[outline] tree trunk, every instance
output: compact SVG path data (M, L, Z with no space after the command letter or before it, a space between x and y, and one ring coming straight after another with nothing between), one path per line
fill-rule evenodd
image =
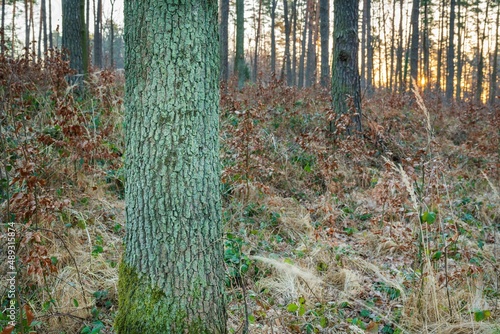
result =
M114 5L116 0L112 0L110 1L111 5L110 25L110 39L109 43L110 43L109 47L110 51L110 68L113 69L114 69L114 23L113 19Z
M371 93L373 90L373 59L374 54L373 41L371 29L371 0L365 0L366 10L366 15L364 11L364 15L367 17L365 22L366 26L366 46L367 50L366 71L366 89L367 93Z
M42 30L43 12L43 8L44 7L40 6L40 12L39 23L38 38L37 43L38 51L37 56L39 63L41 60L41 55L42 37Z
M285 33L285 47L284 62L283 67L285 71L286 75L286 81L289 86L293 85L292 84L291 60L290 57L290 33L291 29L290 25L288 5L288 0L283 0L284 8Z
M103 66L102 59L103 61L102 54L102 0L97 0L97 5L95 19L94 18L95 23L94 28L94 64L97 68L101 69Z
M235 71L238 76L238 87L239 89L243 88L245 81L245 68L246 68L244 56L244 0L236 0L236 13L237 17L236 40L236 48L235 67Z
M275 17L277 2L277 0L272 0L271 5L271 73L274 77L276 73L276 47L275 28Z
M492 67L492 71L490 79L489 98L489 102L490 106L494 106L497 94L497 88L498 66L499 42L499 36L500 14L500 4L497 7L496 19L495 32L495 44L493 56Z
M456 0L451 0L450 5L450 10L449 33L449 39L447 55L447 67L446 90L445 94L447 102L451 102L453 98L454 70L454 58L455 54L454 47L455 12Z
M127 131L126 136L127 153L126 170L127 181L125 195L127 228L125 240L126 247L119 273L119 310L115 322L115 330L120 334L159 333L227 333L224 292L223 230L221 218L218 105L219 54L217 8L217 1L189 0L181 2L160 2L153 0L137 1L125 1L125 61L126 84L125 102Z
M12 30L11 39L11 58L14 58L15 44L15 25L16 21L15 16L16 18L16 2L15 0L13 1L12 18L12 22L11 26Z
M427 92L430 85L430 50L429 27L429 23L430 19L429 12L429 5L430 0L423 0L424 10L424 26L422 40L423 58L423 62L424 70L423 68L424 87Z
M306 87L310 87L315 84L316 64L316 45L315 40L313 36L315 29L316 8L314 0L308 0L308 6L307 13L309 16L308 23L308 43L307 52L306 75Z
M219 33L220 37L220 48L221 70L221 80L225 82L229 79L229 74L228 51L228 36L229 14L229 0L221 0Z
M390 58L390 68L389 85L391 92L394 88L395 74L394 64L395 44L395 30L396 30L395 26L396 4L396 0L393 0L392 14L391 25L391 37Z
M398 44L396 64L396 73L398 81L397 86L400 92L404 90L403 75L403 71L402 67L403 63L403 38L404 40L403 31L403 0L400 0L400 8L399 12L400 14L399 19L400 19L399 23L398 32Z
M46 0L42 0L41 3L42 10L43 14L43 21L42 19L43 25L43 46L44 44L43 50L44 54L46 54L48 49L48 43L47 24L47 17Z
M305 60L306 48L307 32L308 20L309 16L306 11L304 14L304 25L302 38L301 43L301 54L299 64L299 70L298 87L301 88L304 86L304 80Z
M475 99L476 103L482 102L483 89L484 73L484 41L486 38L486 31L487 19L484 20L484 24L482 34L480 30L480 23L478 18L478 37L477 35L478 43L478 56L477 75L476 90ZM489 1L486 1L486 7L485 18L488 18L489 10ZM479 12L480 14L479 5L479 1L478 4L478 8L477 13L479 19Z
M1 32L0 30L1 36L1 54L4 55L5 51L5 14L6 0L2 0L2 4L1 23Z
M81 22L80 29L82 48L82 54L83 72L85 76L88 74L89 66L89 57L88 48L87 37L88 29L86 28L86 24L84 20L85 14L85 0L80 0L80 15L82 20Z
M320 0L320 9L319 7L320 15L320 25L321 47L321 74L320 83L322 87L328 87L330 80L329 47L329 0Z
M25 0L24 5L25 3L25 57L27 61L29 59L30 49L30 30L29 11L29 5L28 0Z
M348 113L352 115L352 124L348 130L348 134L351 134L353 128L359 132L362 130L361 121L361 108L360 81L358 69L358 0L334 0L334 46L332 72L332 98L334 111L339 115ZM332 122L329 129L333 130Z
M461 1L459 1L457 5L457 28L458 26L457 37L458 40L457 45L457 55L456 78L456 94L455 98L458 103L461 99L462 95L462 83L463 61L462 48L463 42L463 38L465 31L466 20L461 20L465 17L468 15L463 16L461 11L462 7Z
M48 17L49 23L48 21L49 27L48 26L49 44L49 48L52 49L53 49L53 43L52 24L52 5L51 0L48 0Z
M253 77L255 82L257 81L258 71L258 55L259 43L261 26L261 22L262 4L262 0L259 0L258 17L257 22L257 26L255 40L254 60Z
M83 66L82 40L81 27L83 24L83 18L81 15L80 4L81 0L66 0L62 2L63 27L62 44L63 51L66 52L70 62L70 67L79 74L83 73L84 65Z
M442 66L443 48L444 50L443 44L444 40L445 14L445 4L441 1L439 2L441 11L440 12L441 14L440 19L441 21L439 26L438 47L437 55L436 76L436 88L439 92L442 91L441 83L442 73Z
M296 86L297 70L297 42L296 44L297 38L297 0L293 0L292 7L292 16L293 22L292 27L293 25L292 32L292 38L293 44L292 42L293 47L292 56L292 75L293 81L292 85Z
M410 57L410 75L417 83L419 78L418 75L418 62L419 40L419 17L420 7L419 0L413 0L413 4L411 18L411 26L412 32L411 36Z

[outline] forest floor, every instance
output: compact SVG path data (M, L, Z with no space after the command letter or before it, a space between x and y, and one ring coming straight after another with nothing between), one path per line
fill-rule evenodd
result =
M500 333L500 175L500 110L468 102L446 106L436 94L411 91L402 94L379 91L363 98L363 134L348 136L349 117L336 120L327 91L319 88L295 89L276 83L249 84L241 91L226 88L221 98L221 148L225 258L230 333L328 333ZM69 71L56 55L39 68L19 60L0 64L2 114L0 186L2 221L10 220L20 236L18 247L17 286L25 320L23 332L52 333L111 333L117 302L118 267L123 249L122 241L125 231L124 202L123 75L106 71L89 75L84 92L68 87L63 78ZM0 331L5 334L8 319L4 313L0 318ZM2 246L7 247L7 224L2 225ZM3 282L2 307L7 306L7 284ZM2 278L9 271L6 265L1 266Z

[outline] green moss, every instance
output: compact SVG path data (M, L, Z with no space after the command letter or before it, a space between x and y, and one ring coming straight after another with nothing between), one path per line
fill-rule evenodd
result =
M201 319L191 319L188 323L185 311L177 309L175 305L179 305L179 302L173 300L166 295L162 289L154 285L146 278L140 277L134 268L122 262L119 271L119 282L118 286L119 294L118 304L119 308L118 313L115 319L115 331L120 334L165 333L214 333L208 329Z

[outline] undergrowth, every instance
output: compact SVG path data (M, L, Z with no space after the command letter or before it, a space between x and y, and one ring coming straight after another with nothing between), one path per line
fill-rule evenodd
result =
M241 92L228 86L221 98L221 146L223 209L229 329L230 333L500 333L499 284L499 146L500 111L471 103L445 106L434 96L422 96L418 90L404 94L379 92L363 100L363 133L348 136L349 118L336 118L328 93L318 88L301 90L273 82L246 86ZM109 71L93 72L82 87L69 87L64 77L72 74L58 53L49 53L45 62L0 59L1 131L0 198L2 227L2 276L7 277L9 227L15 229L15 302L23 321L9 329L7 312L0 319L0 330L5 333L111 333L117 305L117 265L122 252L121 239L124 233L122 157L124 153L122 118L123 76ZM1 304L4 309L10 305L9 284L3 280ZM335 132L329 130L329 122L335 123Z

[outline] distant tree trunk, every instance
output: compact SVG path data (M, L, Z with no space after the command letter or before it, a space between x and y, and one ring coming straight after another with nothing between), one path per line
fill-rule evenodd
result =
M62 2L62 32L63 30L62 39L62 45L63 51L67 52L67 57L69 57L70 67L79 74L83 73L84 67L83 63L82 42L81 26L83 23L83 18L81 14L80 6L81 0L66 0Z
M11 40L11 58L14 58L15 44L15 26L16 18L15 20L16 14L16 1L14 0L13 3L12 18L12 22L11 29L12 27Z
M389 66L390 53L387 40L388 38L388 34L386 28L386 22L388 18L387 15L385 8L385 2L381 0L382 12L382 20L381 24L382 26L381 30L383 34L383 39L384 51L383 62L385 66L385 69L384 74L385 78L384 87L388 89L388 85L389 81L387 77L390 73ZM381 51L379 57L382 61L382 52ZM380 44L382 44L382 41L380 41ZM381 74L380 77L382 77Z
M88 63L90 67L90 50L91 52L90 45L90 0L86 0L85 11L86 9L85 31L86 29L86 41L87 47L86 45L88 56Z
M423 59L423 64L424 68L423 72L424 82L425 80L424 87L427 91L430 84L430 50L429 27L429 19L430 21L429 12L429 0L423 0L424 10L424 26L422 39Z
M494 106L497 94L497 89L498 67L499 41L499 36L500 14L500 5L497 5L496 21L495 30L495 44L493 56L492 67L492 71L490 79L489 98L489 102L490 106Z
M398 35L398 43L396 65L396 73L398 81L397 86L400 92L401 90L402 92L404 86L403 79L403 67L402 69L403 61L403 38L404 40L403 31L403 2L404 1L400 0L399 20Z
M243 88L245 81L245 71L244 46L244 0L236 0L236 14L237 18L236 27L236 48L235 67L235 71L238 76L238 87L239 89Z
M307 12L309 16L308 33L307 63L306 64L306 87L310 87L315 84L316 64L316 45L315 38L313 37L315 29L316 8L314 0L308 0L308 7Z
M413 0L413 3L411 19L411 26L412 32L411 36L410 57L410 75L414 80L418 82L419 77L418 76L418 62L419 40L419 17L420 7L419 0Z
M445 6L444 2L440 1L439 3L440 9L440 18L441 18L439 27L438 40L438 46L436 66L436 88L440 93L442 90L441 84L442 72L442 66L443 50L445 23Z
M102 59L103 61L102 54L102 0L97 0L97 4L95 12L95 17L94 22L95 20L94 31L94 64L97 68L101 69L103 66Z
M29 5L28 0L24 0L25 8L25 57L27 61L29 59L30 49L30 30L29 11Z
M46 0L42 0L41 3L42 10L43 14L43 46L44 44L43 50L44 54L46 54L48 50L48 43L47 24L47 17Z
M6 0L2 0L1 19L1 32L0 30L1 36L1 54L4 55L5 51L5 14Z
M290 25L288 5L288 0L283 0L284 8L285 33L285 47L284 62L283 67L286 73L286 79L287 85L291 86L293 84L291 68L290 45L290 33L291 29Z
M476 90L475 99L476 103L480 103L482 99L483 90L484 72L484 41L486 38L486 25L487 19L484 20L484 24L482 34L480 27L481 27L479 19L479 1L477 10L478 20L477 22L478 26L478 34L477 38L478 42L478 56L477 75ZM485 18L488 18L489 10L489 6L490 2L486 0L486 7Z
M85 15L85 0L80 0L80 16L82 20L81 22L80 29L82 48L82 54L83 72L85 76L88 74L89 66L89 56L88 49L87 36L88 30L85 23L84 19Z
M256 33L255 40L254 60L253 77L255 82L257 81L258 73L258 55L259 43L261 27L261 22L262 4L262 0L259 0L258 16Z
M220 17L219 33L220 37L220 50L221 72L221 80L225 82L229 79L229 74L228 51L228 37L229 15L229 0L221 0Z
M348 130L348 134L352 134L353 128L360 133L362 129L361 122L361 108L360 79L358 69L358 0L334 0L334 46L332 72L332 98L334 111L339 115L348 113L352 115L352 125ZM330 129L333 130L334 123L330 123Z
M455 14L456 0L451 0L450 5L449 35L449 39L447 57L447 69L446 90L445 94L447 102L451 102L453 98L453 94L454 76L455 74L454 69L454 58L455 54L454 45L454 40L455 18Z
M38 49L37 57L39 62L40 62L42 57L41 56L42 37L43 15L43 6L40 6L39 28L38 33L37 47Z
M109 45L110 50L110 65L111 69L114 69L114 23L113 19L114 5L116 0L110 0L111 6L110 25L110 42L109 40L110 46Z
M301 54L299 64L299 70L298 87L301 88L304 86L304 78L306 47L307 34L308 20L309 16L306 11L304 14L304 25L301 43Z
M297 42L296 44L297 36L297 0L293 0L292 7L292 18L293 22L292 27L293 25L292 34L293 47L292 56L292 73L293 81L292 85L296 86L297 70Z
M371 23L371 0L365 0L366 8L366 41L367 45L366 46L367 50L366 71L366 89L367 93L371 93L373 90L373 67L374 51L372 34Z
M276 12L277 0L272 0L271 5L271 74L274 76L276 73L276 47L275 28L275 20Z
M395 33L396 29L395 26L396 4L396 0L393 0L392 14L391 27L391 31L390 64L390 70L389 85L391 92L394 88L395 74L396 73L394 68L395 48Z
M52 49L53 49L53 43L52 24L52 5L51 0L48 0L48 22L49 28L48 26L49 32L48 30L49 40L49 48Z
M321 74L320 83L322 87L328 87L330 80L329 47L329 0L320 0L320 9L319 7L320 15L320 25L321 47Z
M462 95L462 83L463 61L462 49L463 37L463 33L465 32L465 28L466 20L461 19L468 16L463 16L461 11L462 7L462 3L460 0L457 4L457 28L458 26L457 36L458 40L457 45L457 55L456 78L456 94L455 98L458 103L461 99Z

